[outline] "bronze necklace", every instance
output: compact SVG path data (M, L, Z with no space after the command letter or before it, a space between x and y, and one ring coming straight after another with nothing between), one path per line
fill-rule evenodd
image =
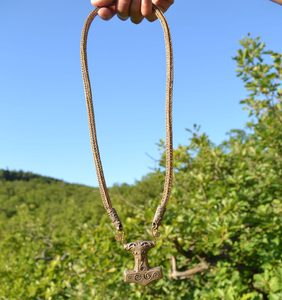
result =
M109 196L99 151L93 105L90 79L88 70L87 55L87 41L89 29L93 20L97 15L99 8L95 8L89 15L86 21L82 32L81 45L80 49L83 80L86 100L90 135L91 147L96 168L100 191L103 204L116 230L116 236L117 240L123 243L123 226L117 212L113 207ZM154 5L154 13L158 18L163 28L166 48L166 169L163 193L160 205L157 208L153 219L151 228L153 239L158 235L158 229L163 218L170 195L172 185L173 171L173 150L172 127L172 104L173 82L173 56L170 32L167 22L163 14L159 8ZM147 252L156 245L154 241L139 241L130 243L124 245L124 249L134 254L135 264L134 270L126 270L124 273L124 281L130 283L137 283L142 285L146 285L163 277L161 267L150 268L148 263Z

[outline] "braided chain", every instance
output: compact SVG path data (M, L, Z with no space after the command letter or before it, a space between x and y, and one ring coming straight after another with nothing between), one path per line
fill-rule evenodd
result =
M96 128L91 86L88 68L87 55L87 42L88 34L91 24L98 13L99 8L95 8L89 15L83 27L80 49L82 72L85 94L90 134L91 147L96 168L100 191L103 204L119 236L122 236L123 230L122 223L116 211L113 207L110 199L101 161L99 150ZM157 232L163 218L170 195L172 186L173 172L173 147L172 124L172 105L173 83L173 57L171 37L169 28L166 20L161 10L154 5L154 11L162 26L164 33L166 52L166 169L164 187L161 201L155 213L152 224L152 232L153 236L157 236Z

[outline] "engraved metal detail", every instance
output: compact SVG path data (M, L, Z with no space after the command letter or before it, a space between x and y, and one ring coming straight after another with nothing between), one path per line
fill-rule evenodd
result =
M122 231L123 227L122 229L122 224L116 211L114 208L111 208L108 212L108 214L111 220L117 231Z
M155 246L155 243L151 241L139 241L130 243L124 245L124 249L130 252L134 255L135 263L134 270L125 270L124 275L124 281L128 283L137 283L145 286L156 280L160 280L163 276L161 267L150 268L148 261L147 254L148 251Z

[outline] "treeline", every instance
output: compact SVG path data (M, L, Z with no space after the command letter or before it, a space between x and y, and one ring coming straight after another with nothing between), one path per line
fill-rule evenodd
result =
M26 172L21 170L17 171L14 170L0 169L0 181L18 181L16 180L25 181L29 181L35 179L41 180L42 182L51 183L57 182L60 180L53 178L44 176L32 173L33 172Z

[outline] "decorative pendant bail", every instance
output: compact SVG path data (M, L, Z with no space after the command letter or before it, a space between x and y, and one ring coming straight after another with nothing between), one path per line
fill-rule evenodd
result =
M112 222L112 223L118 232L122 232L123 228L121 221L115 209L113 208L111 208L107 210L107 212Z
M158 229L160 225L166 210L165 206L159 205L161 206L158 206L155 214L153 219L152 226L152 233L153 237L157 237L158 235Z

